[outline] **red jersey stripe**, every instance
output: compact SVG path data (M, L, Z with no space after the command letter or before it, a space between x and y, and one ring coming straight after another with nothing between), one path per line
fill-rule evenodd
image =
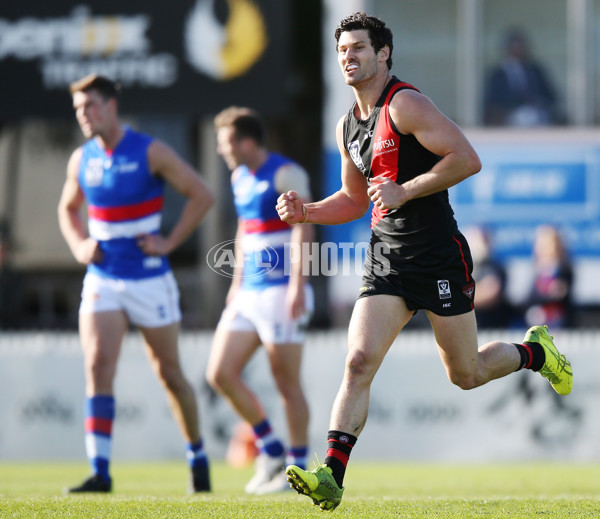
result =
M88 206L88 217L103 221L114 222L132 220L148 216L161 210L163 206L164 198L162 195L140 203L123 206L107 207L100 207L92 205Z
M395 93L404 88L415 88L407 83L399 82L390 88L378 117L372 141L373 152L371 164L371 170L374 176L382 176L396 182L398 177L399 145L401 135L396 131L389 113L389 104ZM386 209L382 210L373 204L371 220L371 228L375 227L379 221L383 219L390 211ZM379 150L375 149L383 141L387 147L383 147Z
M244 224L244 232L249 233L267 232L271 232L289 229L290 227L289 223L284 222L278 218L274 219L266 220L257 219L245 220L243 226Z

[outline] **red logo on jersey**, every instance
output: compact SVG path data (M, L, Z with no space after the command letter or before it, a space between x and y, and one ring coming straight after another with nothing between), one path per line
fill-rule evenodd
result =
M471 299L472 299L474 293L475 287L474 283L472 282L462 288L462 291L464 295Z

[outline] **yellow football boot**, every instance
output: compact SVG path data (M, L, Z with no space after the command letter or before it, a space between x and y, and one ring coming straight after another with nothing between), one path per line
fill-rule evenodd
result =
M539 372L542 376L548 380L555 391L561 395L567 395L571 392L573 383L573 375L571 363L567 360L565 356L558 351L553 341L553 336L549 335L546 324L543 326L534 326L529 329L524 337L523 342L535 342L540 344L544 350L545 354L545 361Z
M294 465L291 465L286 468L287 479L291 487L299 493L306 495L313 500L313 504L317 505L323 510L331 511L337 507L341 501L344 488L339 488L334 478L333 478L331 469L325 465L318 466L315 471L306 471Z

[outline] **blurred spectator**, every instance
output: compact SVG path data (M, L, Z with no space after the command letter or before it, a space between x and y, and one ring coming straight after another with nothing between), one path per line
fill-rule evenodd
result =
M506 286L507 278L504 266L494 258L491 243L490 233L482 227L475 226L466 230L464 234L470 246L473 262L473 278L476 282L475 299L475 308L477 324L480 329L503 328L510 324L511 309L506 297Z
M530 54L529 43L524 33L517 29L511 29L504 38L503 47L504 56L501 62L490 71L486 80L484 103L484 121L486 125L509 126L521 126L526 127L547 125L556 123L556 98L555 91L544 69Z
M533 248L534 270L534 279L525 314L525 318L528 325L541 322L553 328L568 327L573 324L572 298L573 274L571 261L558 229L549 225L543 225L537 228Z

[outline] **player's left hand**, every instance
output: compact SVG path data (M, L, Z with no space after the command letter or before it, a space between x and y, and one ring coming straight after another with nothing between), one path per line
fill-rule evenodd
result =
M375 206L382 210L398 208L407 201L405 191L401 184L397 184L395 181L383 176L372 177L370 181L370 186L367 191L368 194Z
M169 254L170 250L166 239L160 235L152 234L145 234L137 237L137 244L144 253L148 255L161 256Z

